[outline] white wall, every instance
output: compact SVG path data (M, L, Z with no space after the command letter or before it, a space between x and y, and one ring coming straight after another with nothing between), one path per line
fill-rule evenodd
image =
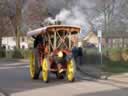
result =
M2 40L2 45L5 45L6 49L9 50L13 50L16 46L16 41L15 37L3 37ZM20 46L22 49L23 45L26 50L28 47L27 37L21 37L20 40ZM22 38L24 38L24 41L22 41Z

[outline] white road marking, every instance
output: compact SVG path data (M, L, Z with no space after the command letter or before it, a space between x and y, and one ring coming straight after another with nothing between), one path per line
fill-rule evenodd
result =
M23 63L11 63L9 64L2 64L2 66L14 66L23 65L27 65Z
M26 65L24 66L19 66L7 67L0 67L0 71L1 70L5 69L3 70L8 69L21 68L28 68L30 66Z

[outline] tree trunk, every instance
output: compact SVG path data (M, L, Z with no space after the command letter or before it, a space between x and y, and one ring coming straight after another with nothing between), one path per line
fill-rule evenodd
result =
M17 25L16 28L15 32L16 40L16 48L19 49L20 47L20 36L19 31L20 31Z
M16 25L15 28L16 42L16 48L19 49L20 47L20 32L21 18L21 0L16 0L16 17L15 15L16 20L15 18L16 22L15 21Z
M0 49L2 46L2 37L0 37Z

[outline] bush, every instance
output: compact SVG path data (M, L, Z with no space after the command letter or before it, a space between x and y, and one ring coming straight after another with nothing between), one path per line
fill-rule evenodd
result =
M24 60L25 59L29 58L30 54L30 51L32 50L21 50Z
M128 62L128 49L113 48L104 49L106 48L102 49L102 52L103 62L107 63L105 62ZM98 49L93 49L95 48L90 49L92 48L88 49L86 49L88 48L84 49L84 59L86 63L98 63L100 59L100 52L99 54Z
M124 61L128 61L128 49L125 49L123 50L121 56L122 54L122 58Z
M0 58L2 58L6 57L6 50L2 48L0 48Z
M110 49L108 52L108 56L111 61L121 61L122 59L121 54L121 50L119 49Z
M32 50L24 49L17 49L11 52L12 51L10 51L12 55L10 56L13 58L25 59L29 58L30 52Z
M12 54L12 58L24 58L24 57L20 49L15 49Z
M100 56L99 58L100 54L99 56L98 52L96 48L87 48L85 49L84 47L83 52L83 56L84 54L83 61L85 64L95 64L99 63L99 60Z

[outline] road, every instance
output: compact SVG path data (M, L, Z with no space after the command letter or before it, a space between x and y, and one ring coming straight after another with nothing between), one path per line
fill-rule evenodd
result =
M20 61L10 60L8 61L4 60L0 60L0 88L12 96L128 96L128 74L111 77L110 79L106 81L104 80L99 80L86 76L81 75L81 73L77 72L76 81L73 83L69 83L68 81L64 80L58 80L53 76L51 76L51 79L49 83L47 84L43 83L43 82L41 79L41 78L38 80L31 80L29 74L28 65L28 61Z

